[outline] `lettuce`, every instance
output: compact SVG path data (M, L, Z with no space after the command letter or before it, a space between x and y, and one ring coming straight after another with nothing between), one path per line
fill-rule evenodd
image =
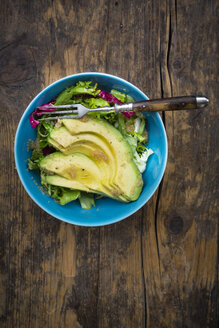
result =
M95 112L92 112L87 115L92 116L98 119L104 119L110 123L110 124L115 125L115 122L116 124L118 118L118 114L116 113L114 112L116 111L112 111L106 112L99 111Z
M134 137L136 137L136 140L140 142L140 143L145 142L145 137L140 134L136 132L130 132L128 133Z
M88 98L84 100L85 106L92 109L104 107L108 107L110 106L109 102L106 101L106 100L99 98Z
M57 186L52 185L48 184L47 183L45 179L45 173L41 171L41 183L44 187L48 195L53 198L62 205L64 205L68 203L77 199L80 195L80 191L78 190L73 190L68 188Z
M118 113L118 118L119 130L124 137L125 135L126 137L127 133L125 125L125 116L120 113Z
M141 120L139 128L137 132L141 135L142 135L145 129L145 121L144 116Z
M117 90L113 89L110 92L111 94L123 103L135 102L134 101L134 99L130 96Z
M79 198L80 203L82 208L85 209L91 209L93 205L94 206L95 206L94 195L90 193L85 192L81 192Z
M41 105L41 107L45 107L53 105L74 104L80 103L86 107L91 109L109 106L114 103L121 104L135 101L132 97L114 89L113 88L109 94L103 90L97 89L97 83L93 86L91 85L92 81L79 81L76 86L72 86L68 88L63 91L58 95L57 99L54 99L48 104ZM29 118L30 123L32 128L34 128L41 123L33 116L43 116L42 111L46 112L50 112L55 110L57 108L36 108ZM129 118L134 115L134 112L123 112L125 117Z
M110 103L124 104L122 103L126 102L131 102L134 101L132 97L129 97L128 101L127 101L127 97L128 96L124 97L124 94L120 92L119 91L115 92L117 90L112 89L110 94L102 90L98 93L98 96L104 99ZM123 115L127 117L128 118L134 115L134 112L123 112ZM124 102L121 100L125 100ZM113 91L114 95L112 93ZM115 96L116 94L117 96L117 97ZM120 98L117 98L118 97Z
M126 98L127 98L126 94L123 93L119 91L113 89L109 92L120 101L123 103L126 103Z
M90 95L95 97L98 93L99 95L100 90L97 89L97 84L96 84L93 86L91 86L92 81L85 81L87 82L81 81L77 83L76 82L76 86L72 86L66 89L62 92L59 95L56 100L56 101L55 105L58 105L65 104L71 100L73 96L80 95Z
M129 144L132 150L134 156L136 150L138 154L142 154L146 149L147 148L143 145L148 142L148 135L146 130L145 129L145 121L144 117L141 117L141 121L139 129L137 130L141 132L142 133L131 131L130 130L130 126L135 124L135 120L139 119L139 116L135 114L135 115L130 118L126 118L125 116L120 113L118 115L118 129Z
M121 133L126 140L129 144L132 150L133 154L135 153L137 145L137 139L129 134L126 128L126 122L127 118L121 113L119 113L118 116L118 128Z
M35 148L32 152L31 158L28 158L28 166L29 170L34 170L39 169L39 164L41 160L44 156L43 152L41 151L37 151Z
M135 163L137 166L140 172L142 173L144 172L146 168L146 164L148 160L149 156L150 156L154 153L150 148L146 148L145 146L145 149L140 155L136 152L134 155L134 159Z
M62 195L58 197L59 203L62 205L64 205L68 203L69 202L76 200L80 195L80 191L76 190L69 190L62 188Z
M132 136L127 134L125 137L124 135L124 137L129 144L132 150L133 155L134 154L137 148L137 145L138 143L136 138Z
M46 150L42 152L45 154L45 155L50 153L53 151L49 151L48 139L47 139L54 126L54 121L50 121L46 122L47 121L41 121L37 128L37 137L39 141L40 149Z
M114 89L113 89L109 92L120 101L123 103L127 103L134 102L134 100L131 96L127 95L126 94ZM134 112L123 112L123 115L128 118L132 117L134 114Z

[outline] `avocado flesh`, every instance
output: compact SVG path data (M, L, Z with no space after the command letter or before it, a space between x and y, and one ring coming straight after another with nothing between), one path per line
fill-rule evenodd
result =
M88 188L83 184L79 183L79 182L74 180L70 180L58 175L54 174L55 175L46 175L44 178L46 183L57 186L64 187L72 189L84 191L89 192L94 192Z
M107 122L103 120L98 120L87 116L81 119L63 119L62 122L72 135L76 137L85 133L89 135L93 135L94 134L105 142L104 140L107 140L107 144L110 144L111 149L113 153L114 161L114 166L110 169L113 174L113 179L112 177L113 184L117 187L120 192L119 198L121 196L129 201L137 200L141 192L143 183L141 174L133 160L133 156L132 151L129 145L118 130L111 125ZM113 173L114 168L115 172Z
M49 173L45 178L46 182L51 184L69 188L98 193L109 197L118 199L117 195L118 191L114 189L110 191L101 184L102 176L100 170L96 164L89 157L84 154L80 153L74 153L69 155L65 155L60 152L55 152L45 157L41 160L40 165L41 169Z
M48 138L48 142L54 146L56 149L56 147L65 154L69 154L72 152L72 148L73 144L78 143L84 144L95 145L95 148L99 148L105 153L105 157L102 159L106 162L109 163L113 170L115 169L114 151L111 146L109 142L101 137L101 138L95 133L86 133L86 130L84 133L78 134L73 134L63 126L60 127L56 129L55 127L51 132Z
M98 164L101 168L105 176L106 186L110 186L115 187L112 182L113 177L112 172L116 171L115 170L115 163L112 152L107 144L96 136L97 135L92 135L84 133L80 135L71 135L69 131L64 127L57 128L52 131L48 139L49 144L58 150L59 150L64 154L70 154L76 151L83 153L87 155Z
M76 152L84 154L94 161L96 165L97 165L101 172L102 180L101 180L103 185L108 191L110 194L112 190L118 189L112 182L109 161L106 162L105 154L102 149L98 148L97 148L95 144L86 144L78 142L75 142L71 147L71 151L70 149L69 154L72 154ZM110 196L113 197L113 195Z
M116 191L114 195L110 195L110 194L95 190L87 188L84 184L79 183L79 182L74 180L70 180L58 175L54 174L55 175L48 175L44 176L46 183L57 186L68 188L76 190L84 191L98 194L119 200L125 202L127 202L128 201L124 199L124 200L121 199L116 196Z
M121 193L118 188L118 187L111 183L110 174L109 168L110 168L109 164L107 164L102 160L95 157L99 155L100 151L100 150L88 145L82 144L80 142L72 145L71 150L68 151L69 154L80 153L87 155L87 156L93 160L100 170L101 171L100 173L102 177L102 184L107 191L109 197L126 202L127 202L127 199L121 195L120 196ZM51 143L56 149L60 150L59 145L60 144L56 144L52 141ZM54 184L59 185L57 182ZM62 152L65 153L64 149ZM52 184L54 183L49 183Z
M82 119L70 119L62 120L63 126L53 129L47 141L61 152L57 153L62 155L62 161L63 165L69 155L74 156L80 154L86 162L91 164L86 168L90 178L86 181L81 177L75 180L83 185L91 191L107 195L118 200L128 202L136 200L139 196L142 189L142 176L134 162L131 148L119 131L110 124L105 121L96 119L89 117L85 117ZM62 177L62 186L67 186L64 179L68 179L68 186L72 180L72 185L68 188L83 190L85 189L74 187L75 176L68 175L61 165L62 169L58 172L54 168L51 172L51 162L55 159L51 157L52 160L43 167L46 171ZM91 155L98 150L102 152L106 155L97 157ZM67 171L72 168L72 162L67 160L68 165ZM56 178L48 178L53 180L52 184L59 185ZM80 161L80 169L84 162ZM47 158L53 154L46 156Z
M76 136L72 136L66 128L62 126L62 127L53 130L48 138L49 144L66 155L74 153L79 152L86 155L90 158L97 164L101 171L103 176L102 182L103 186L108 190L110 197L115 198L122 201L127 202L127 199L121 195L121 192L118 187L112 181L113 177L113 173L115 170L115 162L110 147L95 135L89 135L85 133Z

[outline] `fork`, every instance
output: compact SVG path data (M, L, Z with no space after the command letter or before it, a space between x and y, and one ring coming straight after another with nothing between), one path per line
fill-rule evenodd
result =
M111 107L106 107L91 109L87 108L81 104L63 105L54 106L56 105L41 106L36 108L41 110L36 114L40 115L51 115L37 120L42 121L46 120L69 119L75 119L81 118L85 115L90 112L106 112L115 111L116 113L123 112L152 112L163 111L186 110L203 108L208 105L209 101L208 97L198 96L184 96L180 97L175 97L159 99L143 101L139 101L132 103L127 103L119 105L117 104ZM46 111L46 109L67 109L63 110ZM62 116L52 116L57 114ZM67 114L74 114L72 115L65 115Z

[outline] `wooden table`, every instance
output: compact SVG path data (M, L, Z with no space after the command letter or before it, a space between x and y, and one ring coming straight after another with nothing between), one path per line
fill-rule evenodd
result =
M48 1L2 0L0 7L1 26L0 31L1 46L0 50L1 162L1 217L0 230L1 238L0 279L0 327L36 327L111 328L164 327L201 328L217 326L217 294L218 290L217 257L218 226L217 221L217 171L218 120L217 109L218 91L216 87L217 67L217 2L212 0L158 1L143 0L92 1L86 0L76 1ZM18 122L24 110L33 97L47 85L64 76L85 71L107 72L125 78L140 88L151 98L195 94L209 96L210 104L207 109L190 112L164 113L163 118L168 137L169 149L168 164L164 178L157 192L143 208L127 219L119 223L99 228L89 228L73 226L54 219L37 207L25 192L16 172L13 153L13 142Z

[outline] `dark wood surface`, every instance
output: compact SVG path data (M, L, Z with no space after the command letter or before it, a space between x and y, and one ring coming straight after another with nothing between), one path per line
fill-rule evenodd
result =
M0 5L0 86L1 182L0 229L0 327L15 328L20 327L127 328L138 327L193 328L217 327L218 260L218 201L218 161L218 91L216 82L218 64L217 29L218 2L209 0L162 1L138 0L96 1L40 0L36 1L14 0L1 0ZM101 228L89 228L74 226L56 220L45 213L29 198L20 182L15 168L13 150L15 132L21 115L32 98L47 85L66 75L86 71L95 71L111 73L126 79L135 84L151 98L155 98L195 94L209 96L210 106L203 111L171 112L163 114L169 145L169 154L166 172L159 189L147 204L135 214L122 222Z

